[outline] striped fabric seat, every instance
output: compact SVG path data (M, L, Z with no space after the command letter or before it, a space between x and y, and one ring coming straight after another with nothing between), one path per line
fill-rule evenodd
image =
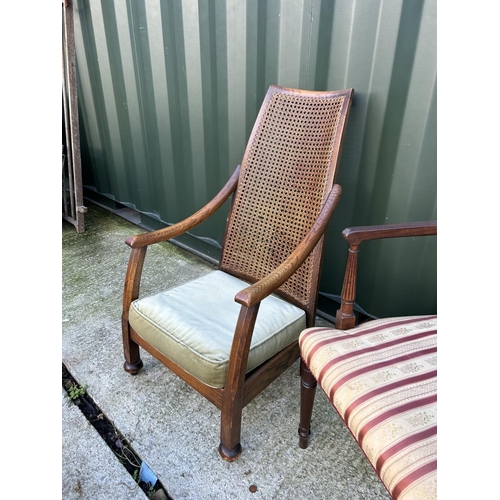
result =
M301 334L299 341L303 359L367 457L391 496L395 500L433 499L437 497L437 316L412 316L374 320L345 331L319 327L306 329Z

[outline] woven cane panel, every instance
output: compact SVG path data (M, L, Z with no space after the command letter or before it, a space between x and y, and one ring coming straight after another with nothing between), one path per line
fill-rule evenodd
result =
M235 197L232 214L228 224L225 246L221 262L221 268L257 280L267 275L287 258L307 234L320 212L325 199L331 187L333 175L330 169L335 167L338 144L335 139L344 97L339 95L332 98L276 93L272 97L257 129L250 141L241 168L240 179ZM317 247L301 267L280 289L303 304L308 305L313 281L314 253L321 250Z

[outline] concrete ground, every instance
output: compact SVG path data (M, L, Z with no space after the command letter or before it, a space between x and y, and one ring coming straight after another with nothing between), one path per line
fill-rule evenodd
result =
M307 450L299 449L297 432L299 415L300 382L298 361L243 410L242 439L243 453L237 461L228 464L219 457L219 413L217 409L148 354L143 352L144 367L135 378L124 371L120 324L122 288L130 250L124 243L125 238L143 231L136 225L104 209L88 203L84 234L77 234L73 226L63 220L62 227L62 322L62 362L81 386L87 385L87 391L108 418L130 443L140 457L156 475L172 499L277 499L386 500L390 498L368 462L322 392L317 390L310 444ZM142 499L147 498L105 442L63 391L62 400L62 499ZM170 243L150 247L146 260L141 291L144 295L164 287L173 286L210 271L213 265Z

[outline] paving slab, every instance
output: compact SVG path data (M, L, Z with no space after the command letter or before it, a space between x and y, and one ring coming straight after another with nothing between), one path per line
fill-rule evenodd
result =
M62 394L62 424L63 428L62 445L63 454L62 467L62 498L66 500L78 500L84 498L99 500L123 499L128 500L146 500L147 496L120 463L101 437L63 389Z

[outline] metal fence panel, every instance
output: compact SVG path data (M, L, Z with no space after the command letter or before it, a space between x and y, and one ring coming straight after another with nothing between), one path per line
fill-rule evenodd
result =
M75 25L84 184L91 189L165 223L176 222L201 207L220 189L242 157L244 148L266 90L271 84L317 90L356 89L337 181L343 186L343 198L330 226L320 287L322 294L340 294L347 248L340 231L347 226L436 219L436 0L75 0ZM436 239L426 238L422 241L370 242L362 250L357 303L374 316L436 311ZM222 213L193 232L198 236L220 243L226 214Z

